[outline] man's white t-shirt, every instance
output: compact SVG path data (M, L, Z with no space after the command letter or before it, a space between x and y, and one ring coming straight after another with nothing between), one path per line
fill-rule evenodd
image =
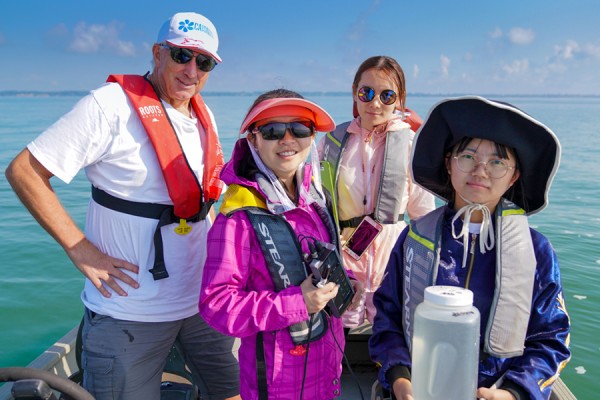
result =
M68 184L83 167L92 185L116 197L136 202L172 204L153 146L136 113L126 95L117 83L108 83L92 92L77 103L74 108L28 145L28 149L39 162L57 177ZM161 229L165 262L169 277L155 282L150 271L154 261L154 248L153 239L158 220L134 216L107 209L90 199L85 227L86 237L102 251L111 256L125 260L139 266L139 274L134 274L124 270L140 284L138 290L120 282L120 286L127 291L128 296L120 296L107 287L113 295L105 299L87 278L81 298L86 307L97 313L119 319L144 322L156 322L177 320L197 314L202 271L206 253L206 235L211 223L207 220L187 224L192 226L191 233L181 236L174 231L178 224L167 225ZM190 166L202 183L204 130L196 117L189 118L163 102ZM213 124L216 130L213 114L209 111Z

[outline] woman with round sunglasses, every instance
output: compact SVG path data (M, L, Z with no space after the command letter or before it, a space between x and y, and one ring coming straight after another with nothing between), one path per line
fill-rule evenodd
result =
M332 130L336 125L328 113L316 104L304 99L296 92L280 89L261 94L251 107L240 128L240 134L246 134L235 145L231 159L224 168L220 177L228 186L220 211L208 236L209 253L205 264L199 306L201 314L210 325L225 334L242 338L239 353L242 399L332 399L340 395L341 364L345 342L341 320L324 312L326 304L337 295L338 285L332 282L316 285L304 266L325 246L336 246L339 242L333 219L327 209L319 178L319 159L314 141L316 132ZM270 222L284 225L284 230L275 230Z
M414 141L411 164L414 181L448 203L414 222L402 233L392 252L384 281L374 297L377 312L369 345L371 357L382 366L378 376L384 387L392 389L397 399L412 399L411 368L411 350L415 307L422 301L425 287L435 285L459 286L472 290L474 303L481 315L478 387L472 398L495 399L549 399L554 382L570 359L569 342L570 323L564 300L557 256L548 239L529 226L527 217L546 208L549 189L560 161L560 143L548 127L511 105L475 96L466 96L442 101L434 106Z
M405 104L406 89L403 69L392 57L376 56L367 59L358 68L352 86L355 115L353 120L339 125L319 142L319 150L322 163L322 178L324 186L331 196L342 238L345 243L343 257L346 267L352 270L357 280L363 285L360 303L356 309L346 311L343 317L345 328L353 328L367 321L372 322L375 314L372 297L382 280L389 255L394 243L405 226L405 215L411 219L417 218L434 209L434 197L412 182L407 168L414 133L421 119L406 109ZM370 245L357 250L353 247L354 243L364 242L362 236L369 236ZM381 231L376 236L363 229L365 225Z

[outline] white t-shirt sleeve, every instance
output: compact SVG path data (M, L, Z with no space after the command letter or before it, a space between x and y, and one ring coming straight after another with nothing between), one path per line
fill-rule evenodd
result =
M81 169L99 160L107 149L111 140L111 133L110 126L105 115L93 95L89 94L80 100L73 109L63 116L29 144L27 148L41 164L57 177L66 183L70 182Z

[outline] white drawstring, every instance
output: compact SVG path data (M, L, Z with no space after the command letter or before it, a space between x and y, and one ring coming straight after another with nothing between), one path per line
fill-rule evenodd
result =
M494 234L491 222L491 216L489 208L486 205L473 203L463 198L468 204L459 209L452 220L452 234L454 239L458 239L462 238L464 247L462 267L463 269L465 267L467 258L468 248L469 227L472 214L476 211L481 211L483 214L482 222L479 228L479 245L481 254L485 254L487 250L491 250L495 244ZM458 236L455 231L455 221L463 215L464 215L462 228Z

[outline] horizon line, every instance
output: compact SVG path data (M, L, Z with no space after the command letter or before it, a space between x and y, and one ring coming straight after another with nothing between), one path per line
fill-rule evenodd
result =
M412 93L407 93L407 97L411 96L418 97L448 97L472 95L487 97L491 96L500 97L591 97L600 97L600 94L589 94L545 93L544 94L536 93L507 94L491 93L480 94L474 93L437 93L416 92ZM90 90L0 90L0 96L15 96L30 97L53 96L68 96L75 95L82 96L88 94ZM259 95L265 91L255 90L257 91L210 91L202 92L203 95L214 96L249 95ZM345 91L304 91L303 95L320 95L347 96L350 94Z

